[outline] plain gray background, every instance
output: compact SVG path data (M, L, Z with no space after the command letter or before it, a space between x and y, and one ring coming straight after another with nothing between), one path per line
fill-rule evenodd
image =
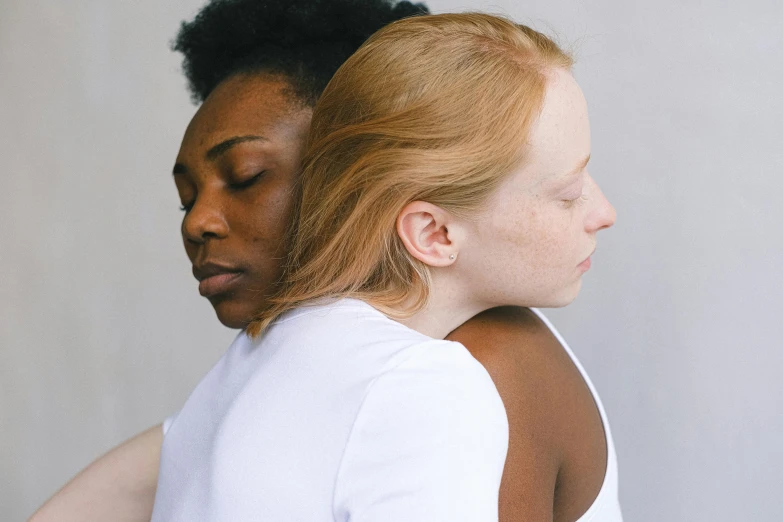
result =
M783 355L783 131L783 4L777 1L700 1L540 0L496 2L434 0L428 3L436 11L484 8L505 13L576 45L578 61L575 72L590 105L593 137L591 172L619 213L616 227L599 235L599 247L579 298L571 307L549 313L579 355L601 393L612 421L620 462L621 497L627 521L775 521L783 519L783 467L781 398ZM88 462L132 434L159 422L177 407L235 335L219 325L208 302L199 297L179 237L178 201L170 173L183 130L195 109L189 101L177 56L166 47L182 18L191 18L202 1L109 1L3 0L0 4L0 181L0 504L5 520L21 520Z

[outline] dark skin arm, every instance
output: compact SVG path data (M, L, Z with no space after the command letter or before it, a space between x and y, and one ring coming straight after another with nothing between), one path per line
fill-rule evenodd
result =
M501 307L480 314L455 330L446 338L464 344L476 359L484 365L494 382L505 405L509 424L509 449L501 483L499 513L501 522L531 522L546 521L563 522L576 520L589 508L601 488L606 467L606 443L600 416L589 389L568 355L544 323L529 308Z

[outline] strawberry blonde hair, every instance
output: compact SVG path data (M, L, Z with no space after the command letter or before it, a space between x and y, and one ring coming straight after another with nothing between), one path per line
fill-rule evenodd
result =
M362 299L388 315L399 318L414 314L426 304L430 286L430 268L410 255L395 231L398 214L409 202L424 200L458 216L467 217L479 210L503 179L524 162L529 131L542 109L547 83L547 72L554 68L570 69L574 60L546 35L501 17L477 13L420 16L392 23L376 33L339 68L316 104L297 191L288 258L279 286L248 327L249 335L260 335L278 315L315 299L350 297Z

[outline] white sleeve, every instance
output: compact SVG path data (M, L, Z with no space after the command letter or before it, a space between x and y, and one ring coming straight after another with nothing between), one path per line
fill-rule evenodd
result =
M484 368L460 344L437 340L415 347L415 354L377 378L368 391L354 423L337 477L333 509L335 521L369 522L493 522L498 520L498 493L508 445L508 425L505 410L494 384Z
M165 419L162 424L162 431L164 436L165 436L171 425L174 421L179 413L179 411L177 411L170 416Z

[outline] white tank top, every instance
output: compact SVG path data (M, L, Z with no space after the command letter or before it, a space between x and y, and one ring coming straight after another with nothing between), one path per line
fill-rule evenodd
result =
M152 522L249 520L327 522L433 521L466 522L497 521L498 492L507 450L508 426L503 404L485 368L459 343L431 339L388 318L362 301L346 299L336 302L300 308L282 316L260 340L252 341L242 332L190 396L178 414L163 424L165 435ZM583 369L552 325L536 311L562 343L594 394L607 435L608 459L606 478L597 499L580 521L619 522L616 457L603 407Z

